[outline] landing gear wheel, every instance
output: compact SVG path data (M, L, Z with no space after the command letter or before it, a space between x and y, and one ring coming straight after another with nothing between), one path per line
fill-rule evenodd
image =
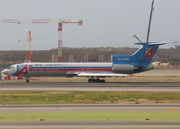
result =
M103 80L101 80L102 83L106 83L105 82L104 78Z
M26 80L26 83L29 83L29 80Z
M93 82L94 83L105 83L105 80L104 79L102 80L98 78L97 79L91 78L93 79L89 78L88 81L89 83Z
M26 83L29 83L29 78L26 78Z
M88 79L88 82L91 83L92 81L92 79Z

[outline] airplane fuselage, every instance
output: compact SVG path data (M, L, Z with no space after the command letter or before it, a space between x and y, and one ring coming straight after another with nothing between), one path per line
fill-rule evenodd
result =
M2 72L7 75L15 76L30 77L35 77L40 76L38 77L49 76L60 76L71 77L75 76L98 77L119 76L126 76L126 74L130 74L145 71L150 70L149 67L145 69L142 69L138 67L132 66L134 65L123 64L113 65L113 63L86 63L82 62L84 63L28 63L16 64L11 66L3 71Z
M27 75L24 74L24 76L67 76L76 76L81 72L92 72L96 73L103 72L112 72L112 63L28 63L30 64L25 64L27 65L27 69L28 73Z

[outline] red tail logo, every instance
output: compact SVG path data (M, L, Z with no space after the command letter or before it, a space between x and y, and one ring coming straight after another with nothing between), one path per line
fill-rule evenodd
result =
M152 48L143 56L146 57L153 57L153 48Z

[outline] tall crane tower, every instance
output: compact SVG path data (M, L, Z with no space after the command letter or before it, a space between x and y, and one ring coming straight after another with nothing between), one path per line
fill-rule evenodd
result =
M78 23L78 25L82 25L82 20L78 20L62 19L32 19L28 20L12 19L2 19L2 21L0 22L5 23L9 23L24 24L52 24L50 23L55 24L53 23L58 24L58 62L62 62L62 27L64 23Z

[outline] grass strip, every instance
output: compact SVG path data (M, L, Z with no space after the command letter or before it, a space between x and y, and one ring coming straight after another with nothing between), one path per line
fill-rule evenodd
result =
M148 118L151 120L180 120L180 112L48 112L46 113L0 113L1 116L3 116L3 119L0 119L0 121L37 121L40 119L45 119L45 121L85 121L108 120L106 119L113 120L144 120L144 118Z
M139 104L160 103L173 103L180 104L180 97L179 92L131 92L111 91L96 91L98 92L90 91L0 91L0 104L4 105L25 104L117 104L121 103L132 104Z

